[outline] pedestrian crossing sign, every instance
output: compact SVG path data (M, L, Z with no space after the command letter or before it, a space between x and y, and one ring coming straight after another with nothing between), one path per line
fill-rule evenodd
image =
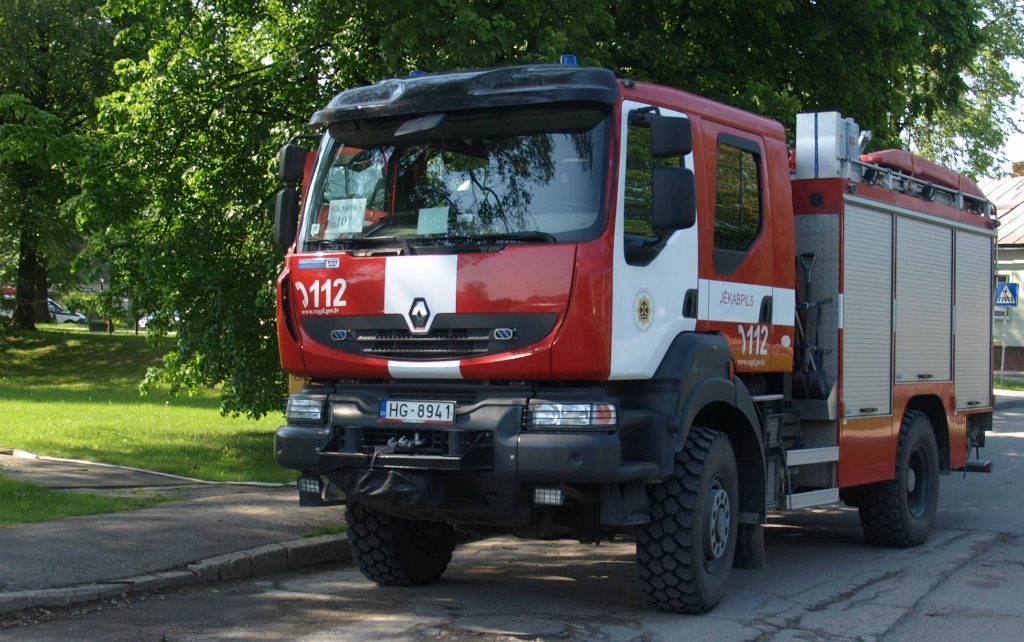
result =
M1018 295L1018 284L1006 282L998 282L995 292L995 307L1017 307Z

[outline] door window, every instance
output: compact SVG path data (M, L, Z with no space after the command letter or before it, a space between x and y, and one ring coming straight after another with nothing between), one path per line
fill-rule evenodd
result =
M716 188L714 240L715 248L738 251L744 251L750 247L760 231L762 220L761 193L759 171L759 157L751 151L720 142L718 152Z
M723 133L719 138L716 175L714 240L715 256L715 271L720 274L732 274L747 256L747 252L758 236L763 226L763 218L760 149L756 143Z
M624 203L623 209L626 256L627 263L634 265L647 265L660 249L653 245L658 237L653 228L653 212L652 175L654 168L659 166L682 167L682 157L675 157L656 159L651 154L651 126L642 118L631 118L627 134Z

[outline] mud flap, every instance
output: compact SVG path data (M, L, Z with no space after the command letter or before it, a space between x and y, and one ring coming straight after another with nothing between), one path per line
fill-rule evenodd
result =
M737 546L732 568L759 570L763 570L766 565L764 542L764 525L751 523L740 523L737 534Z
M349 470L345 476L343 490L348 499L384 510L422 509L424 507L437 507L443 502L444 492L439 480L421 473L398 470L375 470Z
M623 483L607 483L602 485L600 502L601 510L601 523L613 525L634 525L648 523L650 519L650 510L649 501L645 485L642 479Z

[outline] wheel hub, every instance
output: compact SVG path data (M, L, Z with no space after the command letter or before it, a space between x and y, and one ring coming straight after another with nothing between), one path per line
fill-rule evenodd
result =
M911 453L906 472L906 496L907 506L912 516L919 517L925 513L929 499L929 492L928 488L930 481L928 477L928 459L922 447L915 447ZM921 480L919 484L918 477Z
M706 536L706 553L709 559L720 559L725 552L729 537L731 513L728 494L723 488L716 487L709 490L708 507L705 532Z

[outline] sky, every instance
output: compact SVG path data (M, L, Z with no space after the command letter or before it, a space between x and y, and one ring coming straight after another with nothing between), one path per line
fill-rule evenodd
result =
M1011 162L1017 162L1024 161L1024 134L1017 133L1010 136L1004 149L1007 156Z

